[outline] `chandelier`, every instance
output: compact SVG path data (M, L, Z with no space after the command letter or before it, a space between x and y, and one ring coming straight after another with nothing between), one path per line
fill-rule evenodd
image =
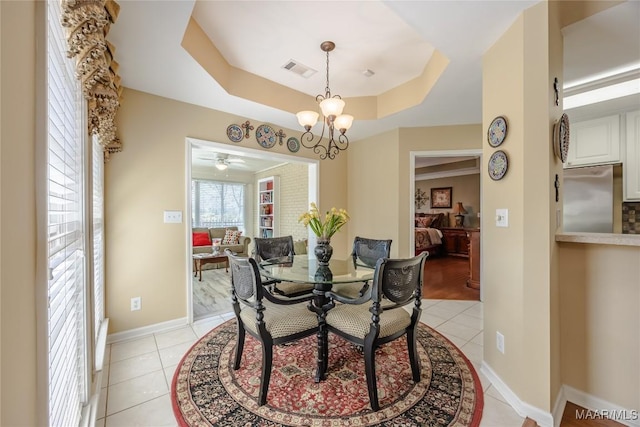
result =
M322 51L326 52L326 80L325 95L320 94L316 96L316 100L319 104L321 110L324 117L322 131L318 141L314 143L314 136L311 132L312 127L318 122L319 113L312 111L301 111L296 114L299 124L304 127L305 131L301 136L302 145L308 148L312 148L316 154L320 154L321 159L329 158L333 160L339 152L347 149L349 142L345 132L351 127L353 120L353 116L342 113L345 103L339 95L331 95L329 84L329 54L335 47L335 43L328 41L324 41L320 46ZM328 142L326 146L322 145L325 129L325 125L328 129ZM335 128L340 132L335 140Z

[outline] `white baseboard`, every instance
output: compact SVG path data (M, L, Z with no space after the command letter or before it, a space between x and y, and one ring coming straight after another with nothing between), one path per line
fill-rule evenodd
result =
M528 417L536 421L537 424L541 427L554 427L553 414L533 406L521 400L501 379L483 360L481 367L481 371L490 381L492 385L497 389L507 402L521 417Z
M592 411L591 417L606 416L628 427L640 427L640 409L626 409L617 405L564 384L559 391L554 407L553 413L549 413L522 401L501 379L483 360L480 371L489 379L491 383L520 416L532 418L540 427L559 427L564 412L565 406L568 401Z
M175 319L168 321L159 323L143 327L120 332L109 335L107 341L108 344L139 338L155 333L165 332L188 325L188 320L186 316L182 318Z
M564 410L564 405L568 401L592 411L594 416L603 415L627 426L636 427L640 427L640 408L634 410L623 408L617 405L564 384L560 393L564 399L562 406ZM563 416L561 412L560 417Z

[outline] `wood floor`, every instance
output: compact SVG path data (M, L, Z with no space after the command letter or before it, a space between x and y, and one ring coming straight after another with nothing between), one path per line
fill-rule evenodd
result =
M597 413L588 410L571 402L567 402L563 414L560 426L564 427L621 427L625 425L609 419L600 418Z
M473 300L479 301L480 291L467 287L467 281L469 274L469 262L468 258L445 256L428 259L425 265L425 273L422 294L423 298L432 299Z
M622 427L625 425L609 419L601 419L597 414L571 402L567 402L563 414L559 427ZM537 427L539 426L534 420L527 418L521 427Z

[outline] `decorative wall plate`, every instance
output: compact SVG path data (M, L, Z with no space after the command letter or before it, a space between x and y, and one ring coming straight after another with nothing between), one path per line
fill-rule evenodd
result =
M244 133L241 127L235 124L230 124L227 128L226 132L229 139L233 142L239 142L243 139L244 135Z
M508 158L505 152L500 149L492 154L489 160L488 165L488 172L490 177L494 180L499 180L503 178L507 171L508 167Z
M294 153L298 151L300 148L300 143L298 139L294 137L290 137L287 141L287 147L289 151Z
M554 152L559 159L564 164L567 160L569 145L569 140L570 134L569 127L569 119L566 113L563 113L561 117L558 121L554 126L553 139L553 146Z
M488 129L487 137L489 145L493 147L497 147L501 145L505 139L507 134L507 122L505 116L497 116L491 123Z
M271 148L275 145L277 141L277 137L275 132L269 125L264 124L259 126L256 130L256 140L262 147L267 148Z

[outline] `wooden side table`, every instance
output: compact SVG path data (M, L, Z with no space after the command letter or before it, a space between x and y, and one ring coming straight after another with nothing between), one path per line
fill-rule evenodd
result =
M467 232L469 230L461 227L446 227L440 229L443 234L443 238L444 248L447 254L451 256L467 257L469 256L468 247L469 242Z
M225 270L228 274L228 270L229 264L227 255L221 254L202 253L200 254L193 254L194 276L195 277L199 275L199 281L202 281L202 266L207 264L214 263L225 263Z

